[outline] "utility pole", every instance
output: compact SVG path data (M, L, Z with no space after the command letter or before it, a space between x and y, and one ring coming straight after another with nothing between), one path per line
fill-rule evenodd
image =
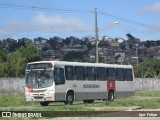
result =
M95 31L96 45L96 63L100 62L99 61L98 48L98 32L97 19L97 8L95 8Z
M138 52L138 47L137 45L136 50L137 62L137 69L139 65L139 61Z
M134 42L134 46L136 47L136 56L137 60L136 58L137 62L137 69L139 65L139 60L138 51L139 43L137 41L135 44Z

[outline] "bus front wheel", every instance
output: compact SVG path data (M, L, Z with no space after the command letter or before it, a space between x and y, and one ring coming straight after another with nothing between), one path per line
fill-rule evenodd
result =
M108 96L108 101L113 101L114 99L114 92L113 91L109 91Z
M68 92L66 96L66 101L63 103L67 104L71 104L69 105L73 104L74 98L74 93L72 92Z
M40 105L43 106L48 106L49 102L47 101L43 102L40 102Z

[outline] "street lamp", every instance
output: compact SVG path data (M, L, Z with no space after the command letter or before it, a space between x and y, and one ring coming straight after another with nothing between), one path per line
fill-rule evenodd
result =
M119 22L117 21L115 22L113 23L115 24L119 24Z
M97 9L95 7L95 31L96 45L96 63L99 63L99 59L98 48L99 41L98 40L98 32L97 19L97 10L96 12ZM117 21L112 24L119 24L119 22Z

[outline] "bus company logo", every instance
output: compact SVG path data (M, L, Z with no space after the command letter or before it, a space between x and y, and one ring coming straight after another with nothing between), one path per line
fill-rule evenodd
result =
M2 117L12 117L12 116L11 112L2 112Z
M85 84L84 83L83 88L100 88L98 84Z
M112 82L110 82L110 86L112 89L113 85Z

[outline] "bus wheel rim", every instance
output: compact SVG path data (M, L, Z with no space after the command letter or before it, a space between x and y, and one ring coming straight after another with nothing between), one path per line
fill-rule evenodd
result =
M68 101L71 102L73 100L72 95L69 95L68 97Z

